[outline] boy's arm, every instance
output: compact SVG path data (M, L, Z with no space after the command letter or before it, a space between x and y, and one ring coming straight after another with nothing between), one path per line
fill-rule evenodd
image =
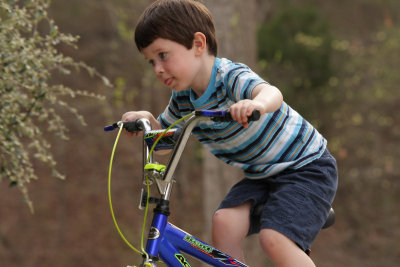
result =
M283 102L283 98L282 94L280 90L274 86L264 83L257 85L254 89L252 93L252 100L257 103L257 105L261 114L274 112L280 108Z
M283 98L282 94L279 89L275 87L265 83L261 83L254 88L252 94L252 100L248 99L242 100L236 103L230 107L230 111L233 119L240 123L246 128L248 127L248 123L247 118L251 115L254 110L259 110L261 114L274 112L280 108L283 102Z

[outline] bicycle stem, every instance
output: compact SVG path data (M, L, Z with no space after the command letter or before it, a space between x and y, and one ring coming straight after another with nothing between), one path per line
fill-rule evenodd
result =
M153 155L150 155L150 158L149 156L150 150L148 146L143 142L143 151L142 156L143 154L142 162L143 168L144 170L144 166L148 163L153 163ZM150 121L147 119L142 118L137 120L137 122L143 132L151 131L152 129ZM146 179L145 174L143 171L142 178L143 183L146 183Z
M183 128L179 138L175 146L169 159L163 180L167 183L171 182L173 177L172 177L175 170L177 166L181 156L183 152L187 142L191 134L193 129L196 125L198 121L203 120L209 120L209 118L207 117L197 116L193 114L188 120Z

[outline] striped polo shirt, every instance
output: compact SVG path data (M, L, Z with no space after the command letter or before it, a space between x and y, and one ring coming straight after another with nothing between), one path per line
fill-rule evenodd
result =
M326 140L316 129L287 104L284 101L279 110L268 114L263 114L259 120L250 123L247 129L237 122L201 122L194 128L193 133L201 143L205 145L216 157L227 163L242 168L246 177L254 179L268 177L278 173L288 168L299 168L320 157L326 148ZM267 83L244 64L232 62L224 58L216 58L214 64L211 78L207 89L203 95L199 97L190 89L178 92L173 91L170 101L164 112L157 118L164 129L180 118L196 110L227 110L232 104L244 99L251 99L252 91L259 83Z

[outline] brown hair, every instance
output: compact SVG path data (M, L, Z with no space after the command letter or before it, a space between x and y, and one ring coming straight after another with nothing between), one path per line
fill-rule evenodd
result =
M213 19L208 9L202 3L192 0L157 0L148 7L143 13L139 19L135 31L135 42L139 51L151 44L156 38L164 38L178 43L185 46L186 48L191 49L193 44L194 35L197 31L205 34L209 53L215 56L217 55L217 46L214 23Z

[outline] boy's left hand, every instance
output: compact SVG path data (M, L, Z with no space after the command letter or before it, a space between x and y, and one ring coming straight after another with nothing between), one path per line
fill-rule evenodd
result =
M283 97L279 89L266 83L263 83L256 86L253 91L252 95L252 99L247 99L241 100L231 106L230 109L232 119L242 124L246 129L249 125L248 120L248 116L250 116L254 110L260 111L261 115L265 113L270 113L274 112L280 108L283 102Z
M256 101L247 99L246 100L242 100L234 104L230 107L230 112L233 120L243 125L244 128L248 128L249 124L248 119L249 116L251 116L253 111L256 110L262 110L263 108L261 104Z

